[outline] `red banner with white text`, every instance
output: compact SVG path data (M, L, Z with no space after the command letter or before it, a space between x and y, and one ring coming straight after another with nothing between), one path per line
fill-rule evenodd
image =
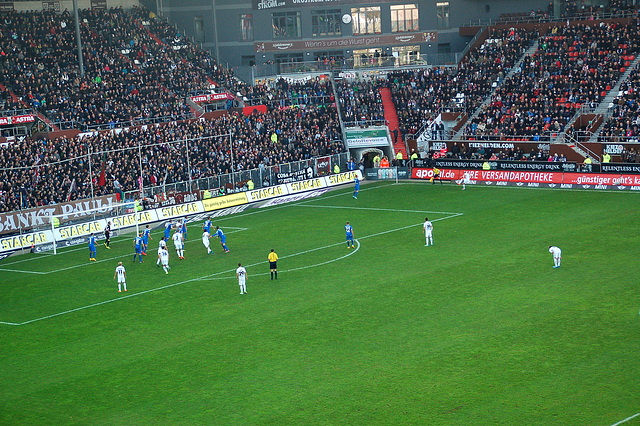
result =
M578 173L546 172L515 171L472 170L456 169L440 169L440 177L444 180L456 180L461 178L466 171L470 174L470 180L490 184L494 183L499 185L514 184L538 184L550 187L562 186L567 188L576 187L603 189L607 187L628 187L632 189L640 188L640 175L624 174ZM412 172L412 179L430 179L434 175L432 169L414 168Z

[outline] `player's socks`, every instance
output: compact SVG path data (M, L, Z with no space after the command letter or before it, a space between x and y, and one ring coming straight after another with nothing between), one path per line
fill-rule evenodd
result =
M271 280L275 279L274 278L274 274L272 270L271 275Z
M126 284L125 282L123 285L123 286L125 293L127 291Z
M121 285L119 282L118 287L118 292L121 292Z
M277 271L275 271L275 278L277 281Z

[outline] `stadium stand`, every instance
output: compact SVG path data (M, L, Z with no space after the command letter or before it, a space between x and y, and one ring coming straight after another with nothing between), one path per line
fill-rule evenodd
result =
M601 142L636 142L640 141L640 102L639 92L640 90L640 73L637 67L622 84L618 94L610 107L610 117L602 126L597 139ZM635 150L626 154L625 162L637 162Z
M26 138L0 149L0 211L4 212L91 196L91 187L95 194L113 193L116 189L133 192L138 186L140 148L144 181L150 185L179 182L343 152L341 130L334 97L335 92L345 124L384 123L385 115L380 89L389 89L397 113L400 137L413 136L431 127L440 113L453 107L478 116L468 122L462 133L465 139L516 138L535 139L545 134L563 131L583 105L597 106L616 83L637 52L640 38L636 17L628 23L595 21L585 24L551 26L542 34L513 27L496 29L456 67L389 71L386 78L371 80L338 80L334 89L328 79L316 78L305 82L280 80L271 85L248 86L214 61L171 25L152 17L145 8L81 11L86 76L78 76L71 19L68 13L38 12L7 12L0 25L0 100L5 110L32 107L53 121L82 123L83 128L120 128L124 123L153 124L119 131L103 131L73 138L36 139ZM239 105L267 105L267 113L255 111L247 116L234 111L212 120L184 120L193 116L185 98L214 89L232 93ZM624 84L600 138L636 137L638 132L636 91L639 77L636 70ZM450 153L461 158L548 159L548 153L511 151L493 153L480 151ZM539 49L529 57L523 54L537 40ZM625 154L629 162L638 160L636 152ZM189 171L186 162L187 145L192 160ZM233 148L223 136L232 132ZM104 166L106 180L103 185L99 177ZM431 138L442 139L445 135L435 131Z
M637 52L639 35L636 22L627 25L605 22L595 25L554 26L545 34L540 37L538 50L529 58L525 58L521 67L512 77L507 79L492 95L492 102L484 107L480 113L464 130L464 137L471 139L499 139L503 138L535 140L562 132L576 112L585 104L595 109L625 70L626 56Z

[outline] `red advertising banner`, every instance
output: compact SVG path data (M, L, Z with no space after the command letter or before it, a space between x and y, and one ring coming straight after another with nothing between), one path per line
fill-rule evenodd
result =
M317 170L317 174L320 175L330 174L331 172L331 168L330 157L320 157L319 159L318 157L316 164Z
M568 185L565 187L581 186L585 188L610 186L621 187L640 187L640 175L624 174L578 173L547 172L515 171L472 170L455 169L441 169L440 176L443 180L453 180L460 179L464 173L468 172L472 181L488 182L497 183L547 184L551 187L559 185ZM432 169L414 168L412 172L412 179L429 179L434 176Z
M191 96L191 100L196 103L217 102L235 98L230 94L225 92L223 93L207 94L195 96Z
M31 114L30 114L25 115L12 116L4 117L0 117L0 125L9 125L27 123L36 121L35 120L35 116Z
M267 109L266 105L255 105L253 106L248 107L244 107L243 106L242 111L244 115L250 115L255 112L259 112L265 114L267 113Z

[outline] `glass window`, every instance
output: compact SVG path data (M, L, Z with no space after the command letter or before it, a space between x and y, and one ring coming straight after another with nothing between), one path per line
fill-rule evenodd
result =
M354 35L369 34L376 34L381 33L381 26L380 7L363 7L359 8L351 8L352 22L352 31Z
M252 15L248 14L240 14L241 37L241 41L250 41L254 39L253 30Z
M341 10L312 11L312 36L341 35Z
M274 40L280 39L301 38L300 12L281 12L281 13L272 13L273 37Z
M403 5L390 5L391 17L391 31L394 32L419 31L418 7L417 4L407 4Z
M204 42L204 33L205 35L204 26L204 18L200 16L194 18L195 36L198 41L203 42Z
M437 2L436 5L437 21L438 29L445 29L449 28L449 1L445 2Z

